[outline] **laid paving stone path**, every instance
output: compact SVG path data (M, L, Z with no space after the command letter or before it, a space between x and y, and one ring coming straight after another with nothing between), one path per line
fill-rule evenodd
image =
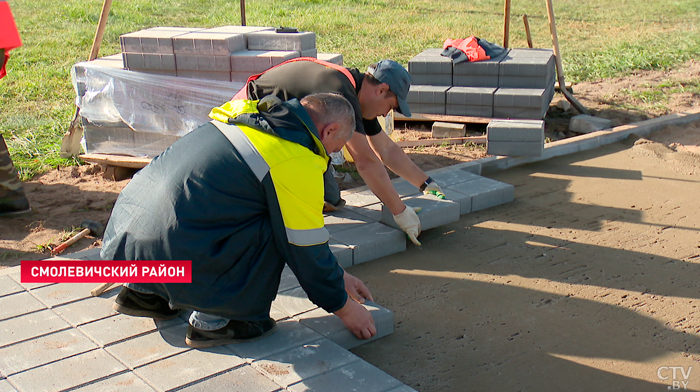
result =
M247 392L312 391L410 392L414 390L347 350L391 334L393 330L393 312L369 301L365 306L374 318L378 333L370 340L359 340L348 331L339 319L314 305L308 298L291 271L285 266L277 297L272 305L271 315L278 323L278 330L267 338L252 342L205 349L190 349L184 341L189 314L164 322L118 314L111 306L119 290L113 289L95 298L89 294L96 284L34 284L21 282L20 267L0 270L0 392L81 391L243 391ZM342 193L349 207L326 217L326 225L331 235L331 248L344 268L406 250L406 235L394 226L392 217L370 190L359 188ZM480 166L475 164L437 170L429 174L443 186L449 200L423 196L415 187L400 180L394 182L395 186L408 205L422 208L419 214L424 230L458 220L461 214L513 201L513 186L479 176ZM99 260L99 249L91 249L53 259Z

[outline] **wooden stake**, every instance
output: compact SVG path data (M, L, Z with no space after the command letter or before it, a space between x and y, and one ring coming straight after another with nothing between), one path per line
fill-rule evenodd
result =
M530 31L530 28L527 15L525 13L523 16L523 20L526 34L527 42L529 48L533 48L533 44Z
M545 0L546 2L551 35L552 35L553 47L555 58L555 62L558 80L560 86L566 86L563 72L563 68L557 35L552 0ZM564 88L561 91L565 97L572 105L576 110L583 114L590 114L589 111Z
M511 1L509 0L505 0L504 19L504 29L503 46L504 48L508 48L509 42L509 25L510 15Z
M240 0L241 19L241 26L246 26L245 4L245 0Z

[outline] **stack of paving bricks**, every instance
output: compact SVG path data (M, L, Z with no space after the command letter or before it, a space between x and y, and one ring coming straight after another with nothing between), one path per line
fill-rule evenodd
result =
M120 39L125 68L136 71L183 77L224 81L245 82L249 76L262 72L284 61L298 57L318 57L315 41L315 32L277 33L273 27L239 26L224 26L210 29L167 27L156 27L121 35ZM342 55L322 54L320 58L342 64Z
M289 59L300 57L312 57L343 65L342 54L317 53L315 45L315 34L311 32L287 33L276 33L274 27L236 26L224 26L210 29L174 27L156 27L120 35L122 53L94 60L91 64L108 68L125 69L135 72L200 79L244 83L250 76L264 71ZM82 118L87 153L124 154L138 156L155 157L180 137L167 134L173 130L141 132L137 129L133 129L123 122L102 122L94 124ZM76 75L76 88L79 97L84 97L86 76L84 67L77 65L75 69ZM178 80L168 81L178 87ZM163 88L169 88L164 82Z
M540 120L499 120L495 119L490 121L487 127L487 154L492 155L521 156L541 156L544 148L544 121Z
M502 118L531 119L542 119L546 113L554 93L555 71L554 56L552 50L536 49L509 49L498 57L483 61L461 63L453 65L450 59L441 55L442 49L427 49L409 61L408 70L413 80L407 101L415 113Z

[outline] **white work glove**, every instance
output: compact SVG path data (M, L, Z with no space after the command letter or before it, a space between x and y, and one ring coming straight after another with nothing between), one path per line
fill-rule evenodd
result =
M421 243L417 240L417 236L421 233L421 225L420 220L413 208L406 206L405 210L401 213L397 215L393 215L394 219L397 224L408 236L411 241L417 246L421 246Z
M425 195L430 194L435 196L441 199L446 199L446 197L440 186L429 176L425 184L421 186L421 190Z

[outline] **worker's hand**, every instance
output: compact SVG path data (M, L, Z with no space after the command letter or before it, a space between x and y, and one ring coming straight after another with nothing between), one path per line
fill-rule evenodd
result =
M368 310L363 306L352 300L347 300L345 305L339 310L333 313L339 317L349 331L350 330L358 339L369 339L377 333L373 318Z
M421 233L421 225L420 220L413 208L406 206L405 210L401 213L397 215L393 215L395 221L400 228L407 234L409 238L415 245L419 246L422 244L417 240L417 236Z
M367 300L374 301L369 290L361 280L345 272L344 277L345 289L351 299L360 304L363 304Z
M431 194L439 198L440 199L446 199L446 197L440 186L437 184L438 183L434 181L429 184L428 184L423 192L425 193L423 194Z

